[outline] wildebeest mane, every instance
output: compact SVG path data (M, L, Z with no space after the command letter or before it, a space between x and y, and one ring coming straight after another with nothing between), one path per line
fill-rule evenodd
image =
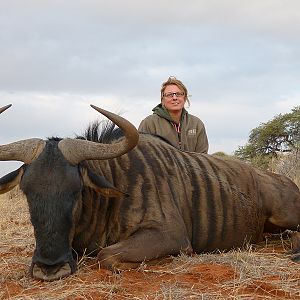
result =
M101 121L97 120L89 124L89 125L82 136L76 136L77 139L83 139L99 143L109 144L118 139L124 136L122 130L109 120L105 121Z
M89 125L82 136L78 136L75 138L82 139L100 143L109 144L120 138L124 136L122 130L109 120L105 121L101 121L97 120L93 122L89 124ZM163 137L159 135L146 133L139 133L141 134L150 135L155 137L175 147L170 141Z
M50 141L54 141L59 142L61 139L62 141L62 138L55 136L56 137L53 136L51 137L46 138Z
M149 135L153 136L161 140L174 147L177 148L176 146L172 144L169 140L164 137L160 135L148 133L141 133L139 134Z
M76 135L75 139L81 139L95 142L100 143L109 144L115 141L124 136L122 130L109 120L97 120L90 123L82 135ZM155 137L176 148L178 148L165 138L161 136L156 134L146 133L141 132L140 134L145 135L149 135ZM48 137L48 141L49 140L59 141L63 139L59 137L55 137L51 136L53 137Z

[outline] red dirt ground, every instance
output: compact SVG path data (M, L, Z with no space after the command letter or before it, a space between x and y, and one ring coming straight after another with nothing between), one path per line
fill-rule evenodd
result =
M138 269L125 271L117 274L101 268L95 259L86 257L78 260L78 271L73 275L54 282L44 282L31 279L28 272L34 248L33 228L30 222L26 201L22 198L14 197L0 198L0 299L26 300L39 299L47 300L72 299L113 299L118 300L129 299L140 300L149 299L153 300L164 299L175 300L180 299L273 299L281 299L300 300L300 263L294 263L286 253L291 247L290 239L280 236L272 237L268 236L265 242L242 251L238 250L226 253L185 256L176 257L163 264L151 266L144 262Z
M273 256L285 261L291 269L296 268L300 270L299 265L288 260L285 256L285 248L280 241L276 246L263 247L256 251L246 253L240 252L232 252L228 254L208 254L209 259L201 259L201 256L187 257L183 256L163 265L149 266L142 264L138 270L129 270L116 274L104 269L100 269L95 259L85 258L81 261L78 272L70 277L54 282L35 281L29 277L28 270L32 253L31 247L11 247L5 252L0 252L2 261L7 261L7 267L2 270L2 278L6 278L0 281L0 299L114 299L118 300L129 299L300 299L300 272L293 272L281 274L268 274L262 277L257 274L249 278L242 278L241 271L247 265L251 270L250 260L242 267L238 265L238 259L235 266L227 263L231 260L226 255L236 256L240 254L242 258L239 262L258 256L262 259L261 264L266 262L264 256L271 252ZM293 282L292 287L284 287L281 282L283 279L288 282ZM216 262L210 260L214 257L219 258ZM220 258L224 256L224 261Z

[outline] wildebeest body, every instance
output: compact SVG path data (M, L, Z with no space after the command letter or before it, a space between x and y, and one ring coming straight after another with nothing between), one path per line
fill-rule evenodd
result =
M94 172L101 172L115 187L128 193L129 197L124 197L120 200L101 197L101 201L93 201L90 195L95 192L86 188L83 194L89 195L83 198L83 203L90 202L83 206L84 225L79 225L74 238L75 249L82 249L87 248L89 252L96 251L100 247L105 247L130 238L135 232L146 229L153 232L152 237L156 232L160 237L160 249L156 256L160 256L169 254L178 254L180 250L191 249L196 252L228 249L241 246L247 242L256 242L261 240L265 222L268 218L268 197L272 207L276 202L276 197L283 206L282 185L277 184L277 178L259 171L239 162L221 159L209 155L181 152L155 137L147 135L142 135L138 146L126 155L107 161L87 161L83 163ZM297 188L291 181L287 181L284 194L289 189L294 190L296 200ZM150 238L143 246L143 250L154 246ZM297 226L297 221L291 221L290 226L286 223L284 227ZM135 253L128 261L134 261L137 257ZM141 260L155 257L144 257L141 250ZM172 253L170 244L174 245Z
M32 261L32 275L38 279L53 280L71 274L76 270L76 263L71 252L99 255L100 266L123 269L137 266L144 260L150 260L180 253L197 253L241 247L248 242L254 243L260 240L265 229L273 231L282 228L297 230L300 223L300 193L298 187L287 177L257 170L241 162L231 159L218 158L211 155L183 152L155 136L140 134L137 146L137 131L131 128L124 137L114 141L111 145L98 148L98 143L83 143L88 150L81 154L82 141L65 139L52 139L47 141L32 139L8 145L0 146L0 160L17 159L26 162L21 168L0 179L0 192L6 192L19 183L27 198L31 219L35 231L36 247ZM92 157L96 146L96 153L101 152L100 159L83 159L83 157ZM299 257L300 248L294 251ZM108 150L115 154L109 156ZM17 148L23 150L18 154Z

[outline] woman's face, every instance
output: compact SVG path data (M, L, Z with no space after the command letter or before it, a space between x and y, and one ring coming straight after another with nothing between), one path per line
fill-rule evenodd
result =
M186 96L182 90L176 85L172 84L173 85L167 85L164 91L162 102L163 106L169 111L173 112L180 111L183 109L186 100Z

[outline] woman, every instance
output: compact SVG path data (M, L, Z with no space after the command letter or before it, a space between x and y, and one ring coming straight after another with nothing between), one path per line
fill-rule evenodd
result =
M176 147L182 150L195 152L206 153L208 152L208 141L205 128L203 122L198 118L190 114L185 110L184 106L186 102L190 104L188 97L188 93L186 88L182 82L174 77L169 77L167 81L162 84L161 93L161 103L156 106L153 110L153 114L145 118L141 123L138 130L143 133L149 133L158 135L163 137Z

